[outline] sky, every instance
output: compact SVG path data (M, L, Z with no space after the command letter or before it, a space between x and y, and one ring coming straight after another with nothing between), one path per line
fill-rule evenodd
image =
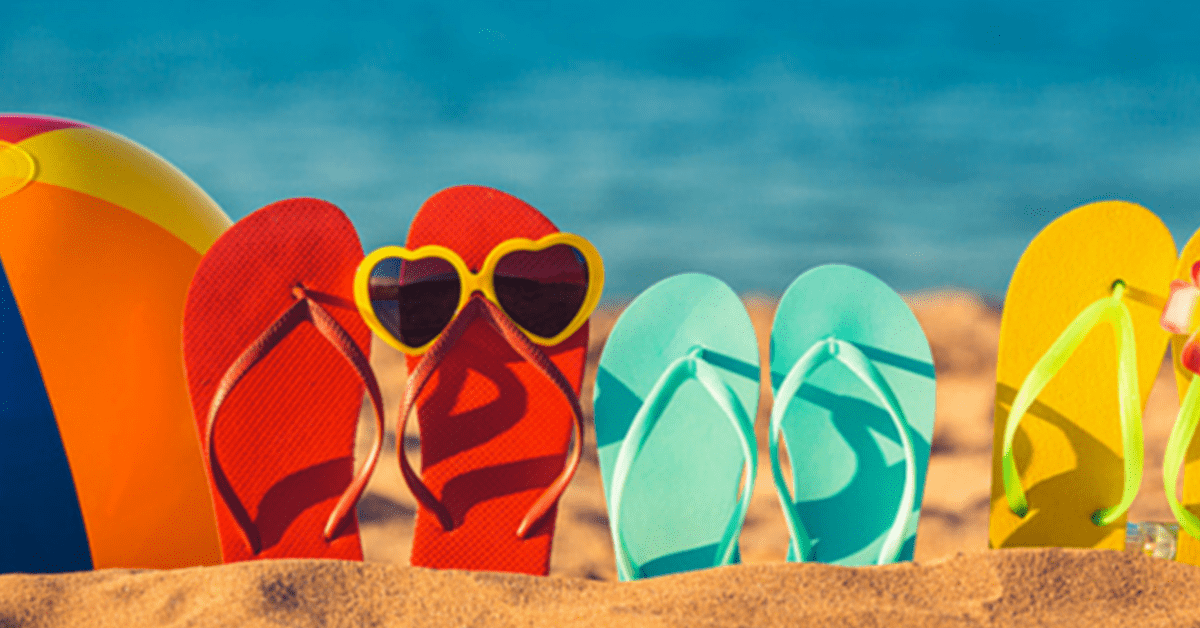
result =
M0 23L0 111L61 116L108 128L148 147L184 171L235 220L276 199L310 195L333 202L351 216L367 250L402 242L420 202L447 186L469 183L501 188L536 206L561 228L592 240L606 261L606 300L626 301L659 279L689 270L714 274L742 293L780 294L799 273L821 263L849 263L869 270L901 292L959 287L1000 298L1022 250L1045 224L1075 206L1109 197L1141 203L1160 215L1181 247L1200 224L1200 52L1194 32L1200 7L1179 3L1157 7L1111 2L808 2L784 3L314 2L119 3L115 4L15 2Z

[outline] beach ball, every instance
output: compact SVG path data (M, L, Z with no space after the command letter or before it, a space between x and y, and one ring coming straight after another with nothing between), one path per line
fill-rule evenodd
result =
M74 121L30 115L0 115L0 572L57 572L115 567L166 568L220 563L220 552L214 513L187 390L182 355L181 325L187 287L203 253L231 223L215 202L183 173L147 149L115 133Z

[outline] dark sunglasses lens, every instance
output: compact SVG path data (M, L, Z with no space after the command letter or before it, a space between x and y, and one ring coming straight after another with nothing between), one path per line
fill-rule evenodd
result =
M454 267L448 261L438 258L424 258L412 261L386 257L372 268L369 286L370 301L376 316L387 330L408 347L420 347L431 341L449 324L455 313L460 297L460 279Z
M541 337L553 337L567 328L582 306L588 291L588 269L584 256L574 248L566 244L553 246L540 251L518 251L505 255L496 266L493 283L498 301L508 316L521 327Z

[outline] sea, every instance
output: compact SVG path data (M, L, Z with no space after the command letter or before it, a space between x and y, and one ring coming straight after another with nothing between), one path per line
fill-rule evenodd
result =
M110 129L155 151L189 175L235 220L276 199L311 195L340 205L355 223L367 249L403 243L409 223L425 198L450 185L479 184L505 190L535 205L561 228L592 240L605 260L607 302L627 301L658 280L680 272L709 272L744 294L780 294L799 273L822 263L850 263L872 272L901 292L960 288L1000 299L1024 246L1051 220L1078 205L1110 198L1140 203L1159 214L1181 247L1200 225L1200 52L1194 44L1198 7L1107 2L868 2L722 3L378 2L55 3L18 2L0 20L0 111L62 116Z

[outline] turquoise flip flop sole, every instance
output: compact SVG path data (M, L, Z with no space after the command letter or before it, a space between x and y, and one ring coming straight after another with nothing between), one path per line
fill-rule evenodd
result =
M737 541L752 489L757 458L753 429L759 394L760 368L755 332L741 300L724 282L703 274L686 274L670 277L650 287L626 308L611 332L600 359L595 390L594 418L600 464L621 580L630 580L738 562ZM746 487L738 496L744 473Z
M788 558L852 566L879 564L912 558L933 430L935 403L935 373L928 342L912 311L897 293L870 273L850 266L826 264L798 276L785 293L775 314L771 342L771 379L776 396L771 428L773 476L793 535ZM793 496L788 497L776 444L781 432L790 463Z

